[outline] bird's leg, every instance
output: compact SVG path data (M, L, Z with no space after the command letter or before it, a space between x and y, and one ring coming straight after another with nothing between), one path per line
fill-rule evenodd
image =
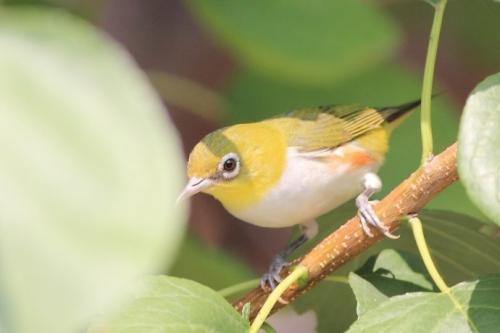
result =
M262 289L266 289L267 284L271 289L275 288L277 283L281 282L280 272L284 268L289 265L288 261L286 259L289 255L302 245L308 241L316 236L318 232L318 226L315 220L308 223L300 224L299 227L301 231L301 235L296 239L289 244L285 249L277 254L273 259L271 263L268 271L262 276L261 281L261 285Z
M399 236L392 234L387 227L382 224L373 209L372 202L368 200L374 193L379 192L382 186L380 178L374 173L368 173L364 176L363 183L363 191L356 199L356 205L358 209L358 216L364 231L369 237L374 237L370 229L369 224L375 227L386 236L392 239L397 239Z

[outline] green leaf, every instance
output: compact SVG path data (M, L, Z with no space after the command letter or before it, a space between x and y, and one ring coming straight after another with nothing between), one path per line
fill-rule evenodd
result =
M293 306L300 313L304 313L311 310L316 313L317 323L316 332L320 333L325 332L331 333L336 332L344 332L356 319L356 301L351 289L346 279L331 280L328 278L296 300Z
M143 75L125 51L84 22L59 11L50 12L35 8L10 10L2 8L0 14L0 173L0 283L1 317L9 332L74 332L81 329L93 315L105 312L119 301L137 276L170 266L184 228L185 207L175 207L175 199L182 186L184 164L177 134L162 105Z
M367 280L360 276L355 273L349 273L349 283L353 291L356 298L357 303L356 312L359 317L367 311L378 306L379 305L389 299L389 296L380 291L371 283Z
M333 84L327 84L317 87L312 87L273 80L248 72L238 74L228 87L227 98L230 103L227 112L230 123L236 123L260 120L295 108L334 104L354 103L375 106L384 106L395 105L417 99L420 95L421 82L414 74L403 68L392 63L374 69L356 77ZM376 196L381 198L407 177L419 166L421 145L419 112L417 110L395 130L391 137L388 155L380 172L383 183L383 191ZM433 101L433 126L437 129L434 134L435 151L440 152L456 140L458 129L458 116L443 97L436 97ZM435 198L427 207L448 210L483 218L483 216L468 198L459 181Z
M484 224L473 218L452 212L436 211L422 211L419 216L422 221L426 239L433 257L441 274L449 284L455 284L462 281L476 279L480 276L496 273L500 271L500 240L496 240L484 235L481 231ZM373 255L388 247L413 254L420 257L410 227L404 222L399 230L400 239L396 241L385 240L362 254L358 260L367 260L368 255Z
M90 332L95 333L102 332L111 333L118 332L122 333L163 332L190 333L209 333L213 332L222 333L248 333L249 326L248 321L244 320L225 299L216 292L209 288L190 280L165 276L155 276L146 279L143 287L133 297L129 304L109 320L94 326Z
M393 249L386 249L382 251L375 257L370 258L357 272L359 274L373 282L379 278L383 281L386 279L410 283L411 284L422 289L432 290L434 287L423 263L419 256L402 251L397 251Z
M358 316L371 309L393 296L416 291L429 291L435 289L420 258L410 253L400 252L390 249L384 249L377 257L372 257L355 273L350 273L349 278L349 283L356 297L357 303L357 312Z
M469 96L466 103L462 117L460 127L458 151L458 164L460 177L467 190L467 192L473 201L482 211L486 215L496 223L500 225L500 173L498 172L500 164L500 72L487 78L477 86Z
M497 332L500 324L500 276L491 276L472 282L463 282L453 287L449 293L440 293L418 292L394 297L360 317L351 327L348 331L350 333L361 332L365 333L376 332Z
M354 1L341 2L322 0L307 2L296 0L255 1L235 0L187 0L190 7L196 15L236 57L254 70L272 77L279 77L298 82L317 83L336 80L362 71L386 58L391 54L398 42L399 36L398 30L392 20L373 4Z
M222 289L241 282L256 278L256 277L244 263L236 258L225 252L216 249L210 248L193 237L187 237L180 248L175 262L169 273L171 275L189 279L196 281L216 290Z
M471 217L450 212L438 211L423 211L420 215L426 237L433 257L440 272L449 284L453 284L466 280L476 279L481 275L496 273L500 271L500 239L494 239L482 233L484 224ZM302 312L312 310L316 312L318 320L318 333L344 332L347 328L356 318L356 300L347 283L343 282L324 281L296 301L296 309ZM360 268L371 257L388 248L411 254L413 258L420 258L410 227L407 223L403 223L398 232L402 236L396 241L386 239L368 249L335 272L335 276L344 276ZM344 205L321 219L320 226L320 233L316 239L321 239L338 227L342 223L355 214L355 208L348 205ZM413 286L406 283L396 282L400 288L398 292L386 293L392 295L408 290L414 292L415 285L424 288L429 286L425 280L429 280L427 273L422 270L421 264L412 263L410 267L414 271L421 274L419 279L412 278ZM313 241L304 246L299 252L306 251L318 242ZM373 288L373 278L369 276L367 281Z

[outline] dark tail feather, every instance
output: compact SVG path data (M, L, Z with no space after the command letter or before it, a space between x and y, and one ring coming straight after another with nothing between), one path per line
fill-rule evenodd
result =
M397 106L390 107L386 107L379 109L379 111L387 122L390 123L396 120L407 113L415 109L420 106L422 100L415 100L415 101L404 104ZM442 94L442 91L432 95L432 99Z
M379 110L385 120L390 123L394 121L409 112L415 109L420 106L421 102L421 100L415 100L417 101L410 102L402 105L390 107L386 107Z

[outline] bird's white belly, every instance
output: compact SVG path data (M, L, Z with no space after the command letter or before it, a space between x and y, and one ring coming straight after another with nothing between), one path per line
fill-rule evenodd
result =
M275 228L286 227L308 222L330 211L353 198L362 191L363 176L369 172L374 172L380 167L380 163L376 162L354 168L348 163L327 164L321 159L299 153L293 148L289 148L287 154L287 161L284 173L278 183L258 202L242 210L230 212L240 219L259 226ZM323 154L342 156L344 148L340 147Z

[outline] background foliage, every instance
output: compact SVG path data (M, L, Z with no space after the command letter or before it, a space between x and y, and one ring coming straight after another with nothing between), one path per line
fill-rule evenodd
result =
M358 103L377 106L393 105L420 97L422 66L433 9L423 1L352 1L348 2L284 0L269 1L219 0L154 1L112 0L104 1L4 0L0 8L0 138L0 325L21 332L40 331L69 332L98 317L94 330L140 332L148 328L176 327L177 331L245 331L247 323L218 294L197 283L217 290L256 277L289 237L287 232L260 230L234 220L209 198L194 199L189 234L179 246L184 218L183 207L174 207L174 198L184 180L178 138L145 74L162 80L153 80L155 91L163 97L170 115L180 131L187 151L207 132L225 124L257 120L299 107L336 103ZM494 277L459 284L452 289L456 299L437 294L424 270L408 227L401 227L401 240L382 242L337 272L335 278L324 282L292 306L299 313L314 311L317 332L410 330L405 311L420 304L434 311L411 317L418 323L426 322L428 329L461 329L488 332L498 326L498 279ZM456 140L462 106L477 83L500 68L500 5L492 1L451 0L446 13L438 61L437 90L444 92L432 103L436 153ZM432 201L422 219L433 256L449 285L500 272L498 231L469 198L459 182ZM420 138L418 114L414 114L393 135L389 154L381 173L384 195L416 168L420 159ZM146 273L163 273L196 281L157 277L147 280L145 289L134 290L133 304L111 317L103 316L128 287L131 280ZM321 218L321 238L355 212L349 204ZM486 203L482 192L473 188L478 175L460 165L474 203ZM469 107L476 102L483 106L481 85L467 104L465 118L482 119ZM275 324L278 332L305 332L301 324L287 325L286 316ZM492 308L482 314L493 326L481 326L475 307ZM185 312L166 314L162 312L172 301ZM437 323L425 316L439 312L449 320ZM461 126L461 139L479 132ZM461 313L453 312L457 303L467 310ZM157 313L140 312L145 307L158 309ZM485 143L486 155L493 150ZM489 289L489 295L478 291L483 288ZM495 147L497 135L489 143ZM499 215L486 212L491 219ZM215 313L203 313L212 307Z

